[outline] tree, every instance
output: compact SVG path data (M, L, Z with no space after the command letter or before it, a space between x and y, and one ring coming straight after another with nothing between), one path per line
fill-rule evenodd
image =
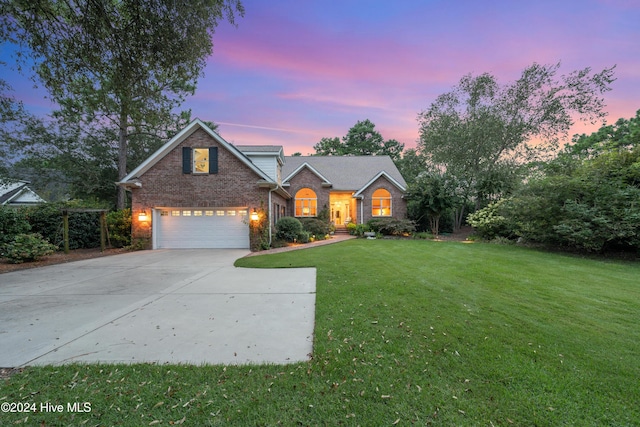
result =
M15 135L21 128L24 121L29 115L24 109L22 105L11 93L11 88L4 80L0 79L0 185L3 179L8 177L10 173L9 165L14 161L16 152L11 149L11 141L13 141Z
M133 132L154 135L157 128L187 96L194 93L196 84L213 49L212 35L220 19L225 18L233 23L236 13L242 16L245 11L239 0L207 0L196 2L177 2L166 0L104 2L88 0L45 0L34 2L23 0L0 0L2 9L6 14L3 23L11 27L11 34L23 49L22 53L31 55L35 61L34 72L61 108L60 113L74 121L109 123L118 133L118 180L126 176L128 144ZM118 186L118 208L123 208L126 200L124 190Z
M412 219L417 222L421 221L426 214L431 232L435 236L439 235L441 217L452 209L456 202L451 179L446 174L425 171L416 178L413 183L409 185L406 196L408 203L408 209L412 214Z
M422 173L426 170L426 158L415 149L411 148L404 151L401 158L395 161L395 163L408 185L412 184L418 177Z
M603 126L597 131L589 135L583 134L574 136L571 143L564 148L563 154L583 158L590 158L614 149L629 149L640 146L640 110L638 110L635 116L628 120L623 118L618 119L614 125Z
M370 120L366 120L357 122L340 141L339 137L329 138L322 138L320 142L313 147L317 155L388 155L394 160L398 160L403 150L404 145L393 139L385 141L380 133L375 130L375 125Z
M420 134L419 149L431 164L440 166L456 176L461 184L465 202L458 207L456 229L462 225L465 203L474 202L477 209L488 202L486 195L491 194L493 198L501 196L501 188L510 188L514 184L504 179L518 179L517 170L523 163L546 158L557 149L559 139L566 137L576 115L582 120L594 122L605 119L604 102L600 95L609 90L613 79L613 67L593 75L589 67L560 77L556 77L560 64L543 66L534 64L524 70L517 82L500 86L495 77L487 73L477 76L465 75L452 91L439 96L428 109L419 114Z
M24 129L11 146L22 154L22 159L16 164L36 187L49 195L49 200L56 200L61 198L94 199L115 207L114 183L118 178L118 135L115 129L95 123L73 122L67 117L55 116L47 122L34 119ZM132 131L129 136L131 143L128 148L128 163L134 166L139 164L191 121L190 111L185 111L178 115L171 116L169 122L158 125L155 135ZM218 126L208 121L209 126L215 130Z
M324 156L335 155L345 155L345 149L343 145L338 137L330 138L324 137L313 147L316 152L316 155Z
M528 241L565 247L590 252L604 252L610 250L637 251L640 247L640 143L634 136L634 120L621 120L616 121L616 127L605 126L590 135L574 138L575 143L567 147L554 159L541 166L539 175L531 178L509 197L471 215L470 221L480 234L489 238L497 236L511 238L520 237Z

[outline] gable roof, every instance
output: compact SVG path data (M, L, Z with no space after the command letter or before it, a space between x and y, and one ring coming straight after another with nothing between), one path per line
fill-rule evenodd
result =
M31 182L19 180L17 181L11 181L0 184L0 205L30 205L42 203L46 203L47 202L43 199L28 186Z
M188 137L200 128L207 133L223 147L233 154L248 167L261 177L265 181L269 183L273 183L272 179L252 162L245 154L232 144L226 141L218 134L212 130L204 123L199 119L195 119L186 127L172 138L116 184L125 186L136 185L136 179L140 177Z
M375 182L379 177L384 177L390 182L402 191L406 191L406 183L404 186L396 181L396 180L387 173L385 171L381 171L375 176L366 184L355 193L353 197L362 197L362 192Z
M307 162L304 162L297 168L292 172L286 176L284 182L286 182L293 177L298 174L301 170L306 168L310 170L316 176L323 181L322 186L332 186L331 182L311 165Z
M355 191L359 192L366 188L381 176L384 176L401 190L405 192L407 184L394 163L389 156L286 156L282 172L286 178L282 181L285 183L292 178L306 166L322 179L331 184L333 190Z

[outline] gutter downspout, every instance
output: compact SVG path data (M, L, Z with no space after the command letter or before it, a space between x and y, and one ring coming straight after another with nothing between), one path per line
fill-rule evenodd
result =
M272 240L272 223L273 219L272 214L272 192L276 190L277 190L278 186L276 183L276 186L270 189L268 195L268 200L269 206L268 210L269 220L269 246L271 246Z

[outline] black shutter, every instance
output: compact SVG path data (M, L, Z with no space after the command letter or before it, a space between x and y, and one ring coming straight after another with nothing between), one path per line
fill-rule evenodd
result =
M218 147L210 147L209 150L209 173L212 174L217 174L218 172Z
M190 174L192 171L192 149L189 147L183 147L182 150L182 164L183 174Z

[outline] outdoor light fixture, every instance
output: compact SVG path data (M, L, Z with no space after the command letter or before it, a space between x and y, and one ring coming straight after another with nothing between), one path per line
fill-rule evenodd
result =
M253 221L258 221L259 217L257 210L254 208L251 214L250 219Z
M138 220L141 221L147 221L148 217L147 218L147 214L145 210L144 210L138 214Z

